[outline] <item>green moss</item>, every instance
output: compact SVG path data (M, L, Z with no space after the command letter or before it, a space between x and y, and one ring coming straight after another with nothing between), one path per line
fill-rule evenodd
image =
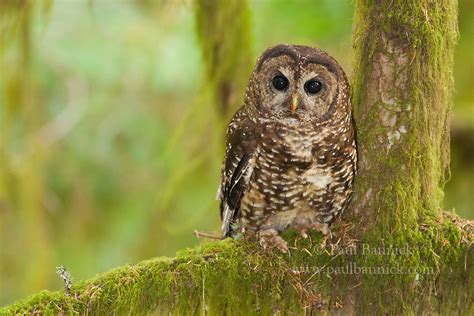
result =
M426 217L436 216L443 196L442 191L449 162L449 133L448 123L451 110L453 83L452 73L454 46L457 40L457 1L436 2L424 0L420 1L388 1L384 2L358 1L356 8L354 34L355 57L354 62L353 98L355 117L358 128L359 155L362 161L356 187L355 208L372 220L366 222L368 227L375 226L380 228L379 234L385 235L390 231L417 227L418 223ZM361 204L370 188L372 193L369 203ZM390 143L389 138L394 135L399 138Z
M300 239L294 231L286 232L284 237L293 245L290 256L272 252L264 252L252 241L238 242L231 240L206 244L196 248L182 251L173 259L161 258L144 261L138 264L125 266L100 275L91 280L74 285L71 297L62 291L54 292L44 291L28 299L0 309L0 314L18 314L38 312L45 314L141 314L152 311L171 312L178 314L190 313L229 314L266 314L280 311L284 313L300 313L304 310L343 311L348 308L361 313L373 312L395 314L428 311L440 312L447 310L466 314L473 309L471 290L460 290L472 282L472 232L462 237L460 228L449 220L441 223L423 223L418 231L413 231L408 234L395 234L384 239L367 239L354 242L354 229L340 223L334 227L334 240L325 242L319 234L314 233L307 239ZM402 255L369 253L363 251L364 245L369 245L372 249L383 246L388 250L390 245L398 249L409 247L410 251ZM357 267L366 269L391 268L406 272L383 274L356 272ZM357 252L347 253L349 247L356 247ZM353 272L342 269L353 266Z

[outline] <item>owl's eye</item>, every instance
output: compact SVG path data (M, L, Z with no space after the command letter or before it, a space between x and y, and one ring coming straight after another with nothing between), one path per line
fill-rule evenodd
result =
M273 78L272 83L275 88L276 89L280 91L284 90L288 87L289 83L288 79L285 77L281 75L278 75Z
M322 83L320 81L316 80L310 80L305 83L304 87L307 93L311 94L315 94L321 91L322 87Z

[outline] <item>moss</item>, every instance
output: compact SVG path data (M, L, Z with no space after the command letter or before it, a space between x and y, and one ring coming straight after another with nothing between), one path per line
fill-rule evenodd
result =
M45 314L107 314L116 313L141 314L153 311L183 313L236 314L300 313L306 310L372 312L388 314L453 311L467 314L473 310L472 293L468 287L472 280L472 232L463 236L461 229L450 220L444 222L420 224L420 230L409 235L397 234L381 240L354 240L355 227L340 223L334 227L334 237L331 242L314 233L307 239L300 239L294 231L286 232L284 237L293 245L290 256L272 252L264 252L252 241L238 241L228 240L207 244L180 252L174 259L158 258L112 270L73 287L71 297L63 291L52 292L44 291L28 299L0 309L0 314L20 314L38 312ZM408 244L410 251L402 255L369 253L363 250L368 244L372 250L381 247L385 249L406 249ZM377 270L364 271L355 269L399 269L385 274L377 274ZM357 249L350 253L347 249Z
M426 217L436 216L443 196L442 191L449 162L449 118L451 110L453 83L452 72L454 47L457 40L457 1L434 2L429 0L418 1L358 1L356 7L354 30L355 57L354 61L353 100L358 132L359 155L362 161L356 187L355 210L363 213L371 220L366 222L366 226L379 228L379 235L383 236L391 231L417 227L418 223ZM368 202L363 198L371 188L373 194Z

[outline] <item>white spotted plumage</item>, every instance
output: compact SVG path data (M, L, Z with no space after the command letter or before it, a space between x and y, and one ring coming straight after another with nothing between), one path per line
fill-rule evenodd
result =
M245 95L245 102L233 118L228 127L226 153L223 165L219 198L221 202L222 232L224 236L232 236L240 228L248 232L253 232L260 235L262 246L275 242L282 252L286 246L279 236L279 232L289 227L304 228L328 226L346 207L351 195L357 161L355 135L349 97L349 85L342 69L333 58L318 49L302 46L280 45L269 49L260 57L250 79ZM272 80L276 76L285 76L288 83L285 90L272 87ZM310 80L318 80L321 93L308 93L305 85ZM299 102L295 110L290 111L290 104L296 98Z

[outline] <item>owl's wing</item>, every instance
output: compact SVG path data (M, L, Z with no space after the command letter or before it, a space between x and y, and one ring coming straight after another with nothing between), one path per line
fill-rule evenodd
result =
M229 236L232 230L232 222L238 217L240 209L240 204L249 182L253 167L253 157L257 145L255 129L255 125L247 116L243 106L234 116L229 125L227 133L227 139L226 152L222 168L221 184L219 190L220 210L222 222L222 236L225 237Z

